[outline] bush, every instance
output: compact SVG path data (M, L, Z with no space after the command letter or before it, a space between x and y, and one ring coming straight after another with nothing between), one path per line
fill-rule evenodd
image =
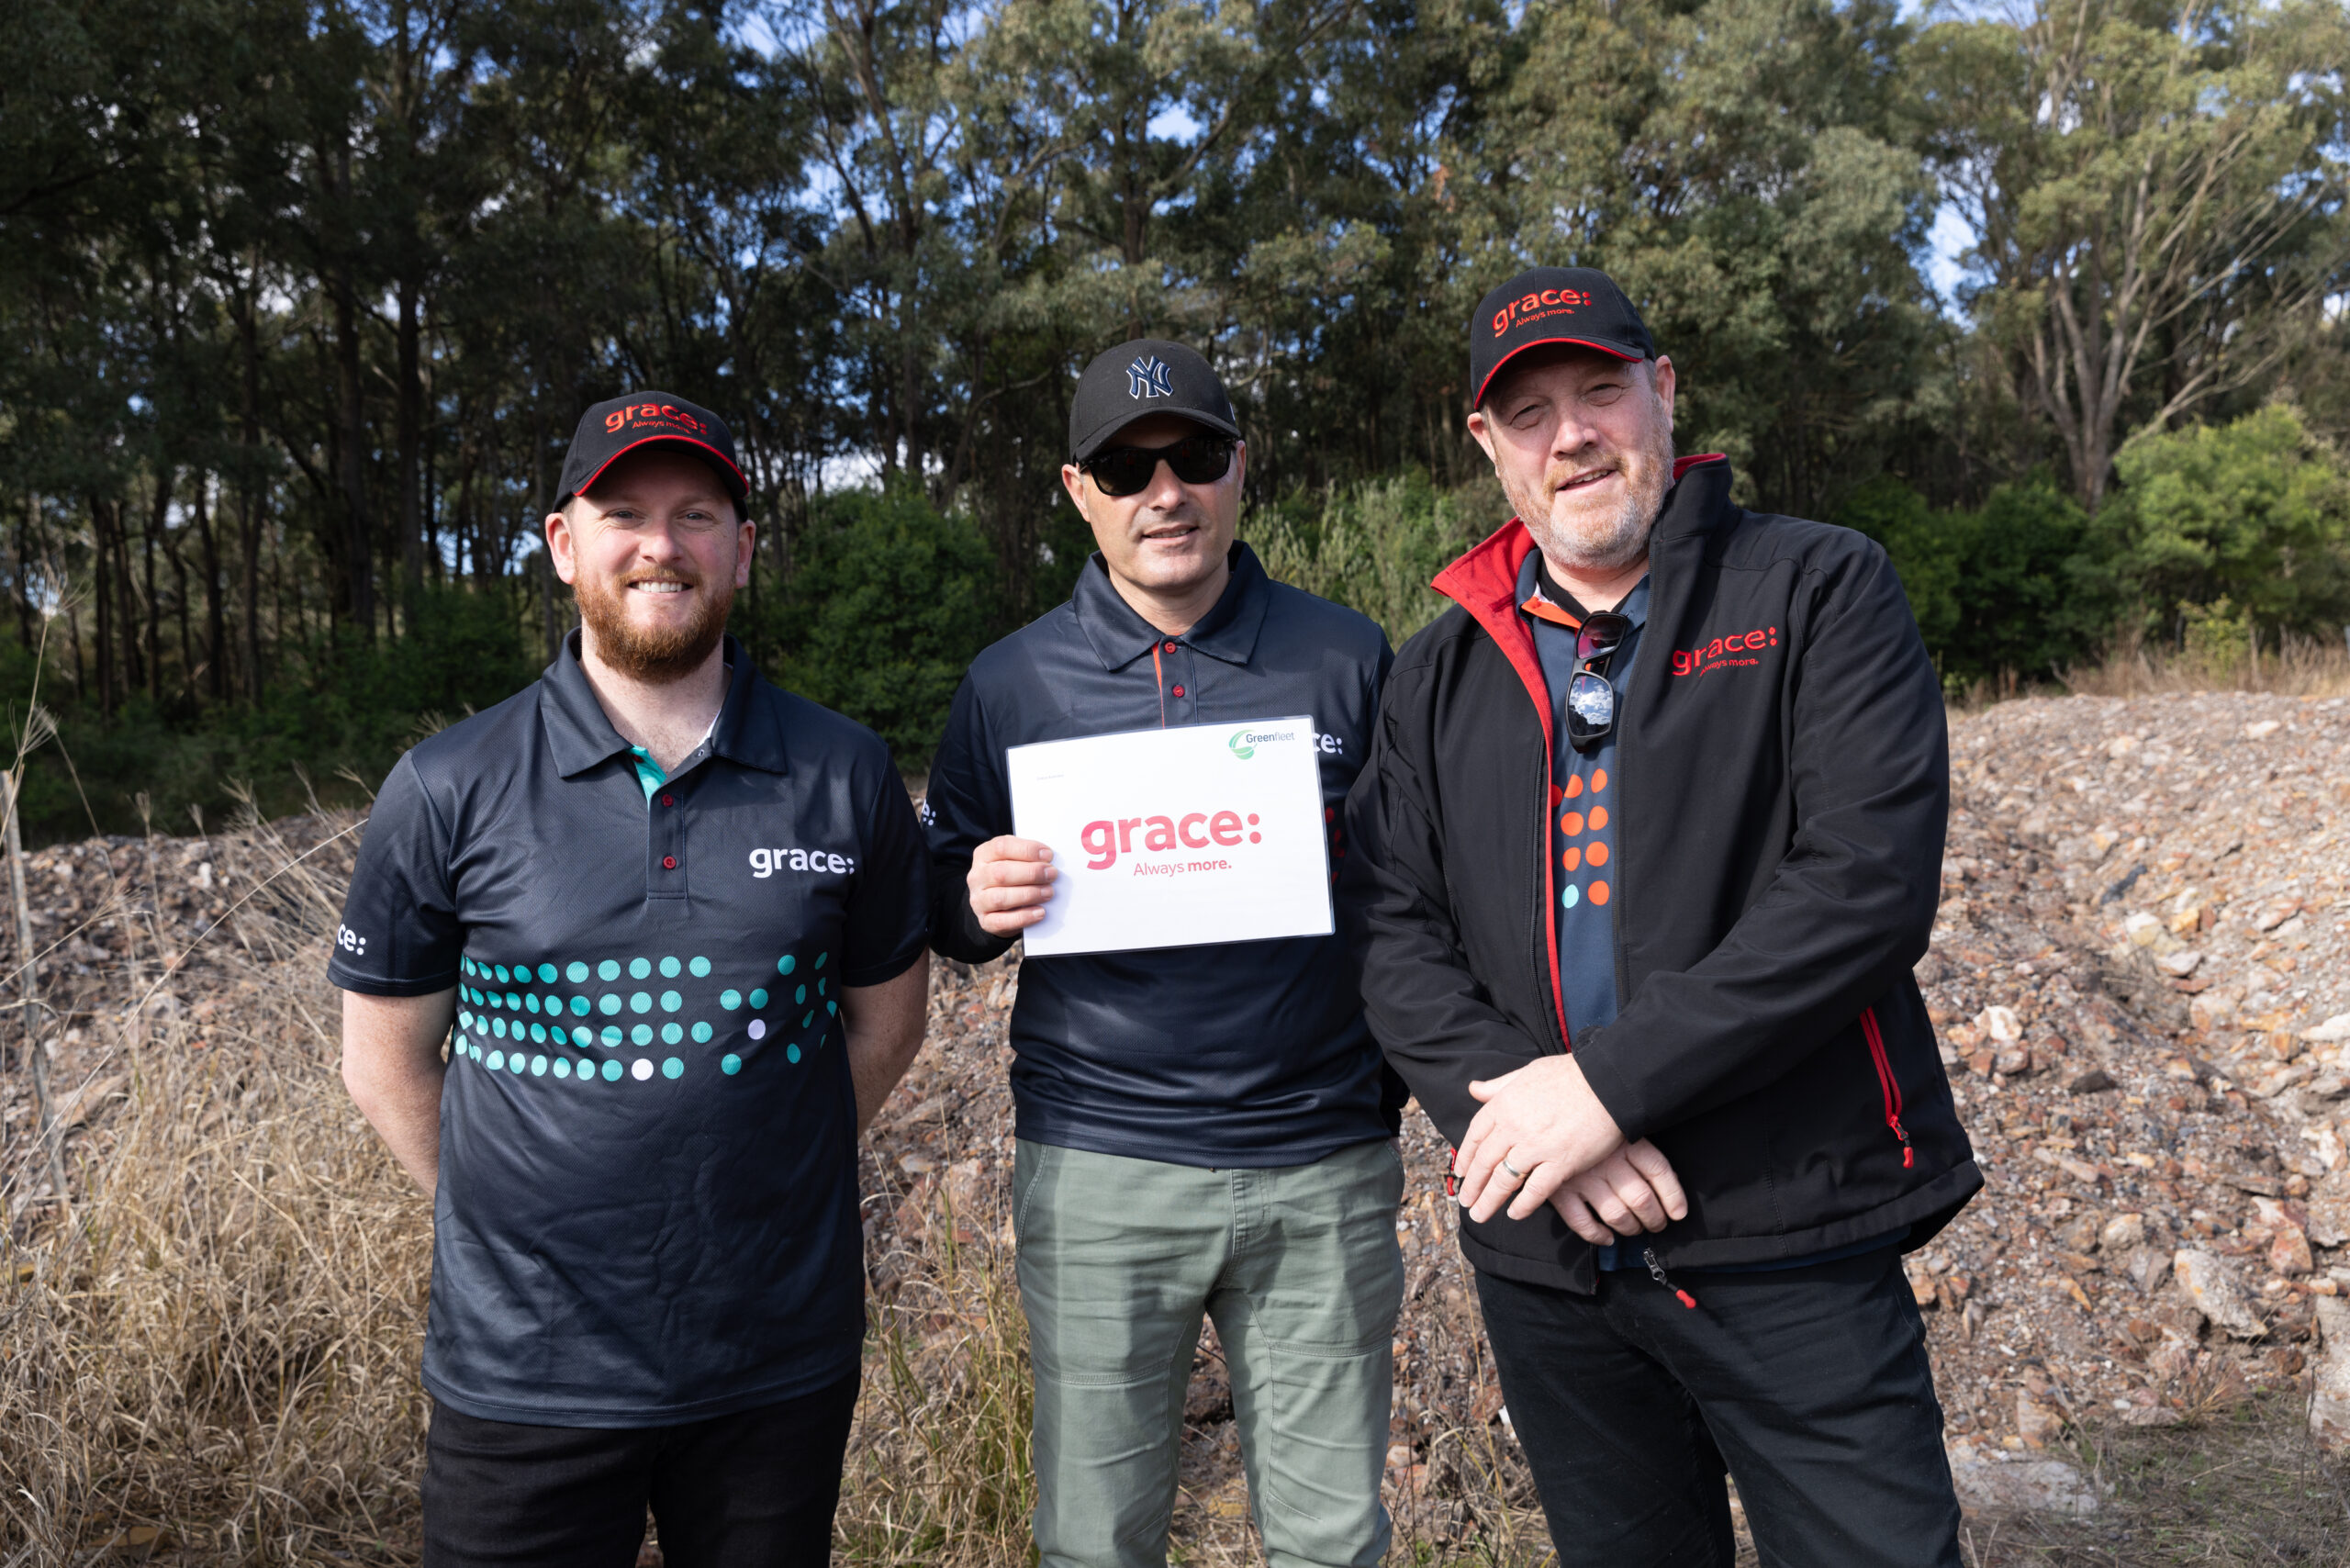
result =
M1927 646L1948 689L1957 689L1977 681L2050 677L2087 655L2111 627L2112 600L2096 568L2087 514L2043 474L1994 489L1979 510L1935 511L1913 490L1891 476L1879 476L1860 487L1834 519L1884 543L1902 581Z
M911 482L882 490L837 493L819 499L796 546L796 568L782 615L784 653L778 671L780 683L876 729L905 768L925 767L942 733L950 701L970 661L991 639L993 556L977 527L965 518L942 516Z
M1244 521L1243 530L1270 577L1355 609L1379 623L1395 646L1438 616L1450 602L1428 587L1431 578L1477 537L1468 509L1434 487L1425 473L1416 471L1400 477L1325 491L1317 504L1309 498L1294 498Z
M2221 426L2149 433L2132 441L2116 459L2121 485L2097 521L2108 569L2131 599L2143 607L2148 634L2190 629L2197 616L2162 625L2180 607L2230 607L2244 623L2235 632L2284 630L2333 640L2350 618L2350 468L2341 454L2310 431L2297 409L2280 403Z

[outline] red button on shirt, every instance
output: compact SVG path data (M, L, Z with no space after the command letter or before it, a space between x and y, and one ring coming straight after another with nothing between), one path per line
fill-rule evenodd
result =
M1165 653L1171 654L1177 651L1177 644L1171 640L1164 643L1163 649Z
M673 794L665 793L661 797L661 803L665 806L674 806L676 802Z
M1171 688L1171 693L1174 697L1181 698L1185 694L1185 688L1180 684Z
M665 869L675 869L677 862L674 857L665 856L661 864Z

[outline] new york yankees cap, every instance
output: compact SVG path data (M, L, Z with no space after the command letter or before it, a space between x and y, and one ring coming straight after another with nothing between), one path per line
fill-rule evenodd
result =
M590 405L581 418L565 459L555 507L559 509L574 496L589 490L610 465L625 453L655 443L679 445L711 467L738 504L747 498L747 483L739 465L731 431L722 420L707 409L666 392L645 391Z
M1525 271L1483 296L1470 323L1472 408L1481 407L1495 375L1506 362L1528 349L1547 344L1571 344L1595 349L1627 361L1654 359L1654 342L1636 308L1612 280L1596 269L1539 267Z
M1241 438L1228 397L1220 379L1203 357L1188 346L1164 340L1136 338L1097 355L1080 374L1070 410L1069 435L1071 460L1081 463L1101 449L1129 422L1155 414L1174 414L1236 440Z

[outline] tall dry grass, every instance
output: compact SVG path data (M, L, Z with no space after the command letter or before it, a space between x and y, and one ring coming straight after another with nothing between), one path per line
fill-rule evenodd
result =
M2063 671L2059 683L2073 695L2127 697L2224 690L2257 691L2287 696L2324 698L2350 696L2350 646L2341 640L2304 638L2286 633L2279 646L2199 638L2199 646L2170 647L2132 640L2116 645L2098 666Z
M250 901L205 954L207 983L225 1005L158 1016L138 1004L153 986L127 972L89 1075L123 1073L125 1099L76 1149L73 1211L17 1238L6 1284L5 1360L0 1360L0 1537L8 1562L66 1563L106 1545L174 1548L222 1562L407 1561L426 1406L415 1372L429 1255L429 1213L343 1095L337 1072L336 1005L319 960L339 912L341 885L274 830L251 822L211 843L215 863Z

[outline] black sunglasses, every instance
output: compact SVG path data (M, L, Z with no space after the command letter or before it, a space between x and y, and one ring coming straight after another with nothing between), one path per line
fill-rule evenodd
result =
M1079 463L1080 470L1091 476L1097 489L1106 497L1122 498L1138 493L1150 484L1162 457L1179 480L1194 485L1218 482L1229 472L1235 442L1220 436L1194 435L1161 448L1125 446L1105 449Z
M1616 692L1606 673L1614 655L1632 629L1628 617L1611 610L1590 615L1577 633L1577 660L1581 666L1572 678L1566 707L1569 742L1579 751L1587 751L1599 743L1612 729L1616 710Z

